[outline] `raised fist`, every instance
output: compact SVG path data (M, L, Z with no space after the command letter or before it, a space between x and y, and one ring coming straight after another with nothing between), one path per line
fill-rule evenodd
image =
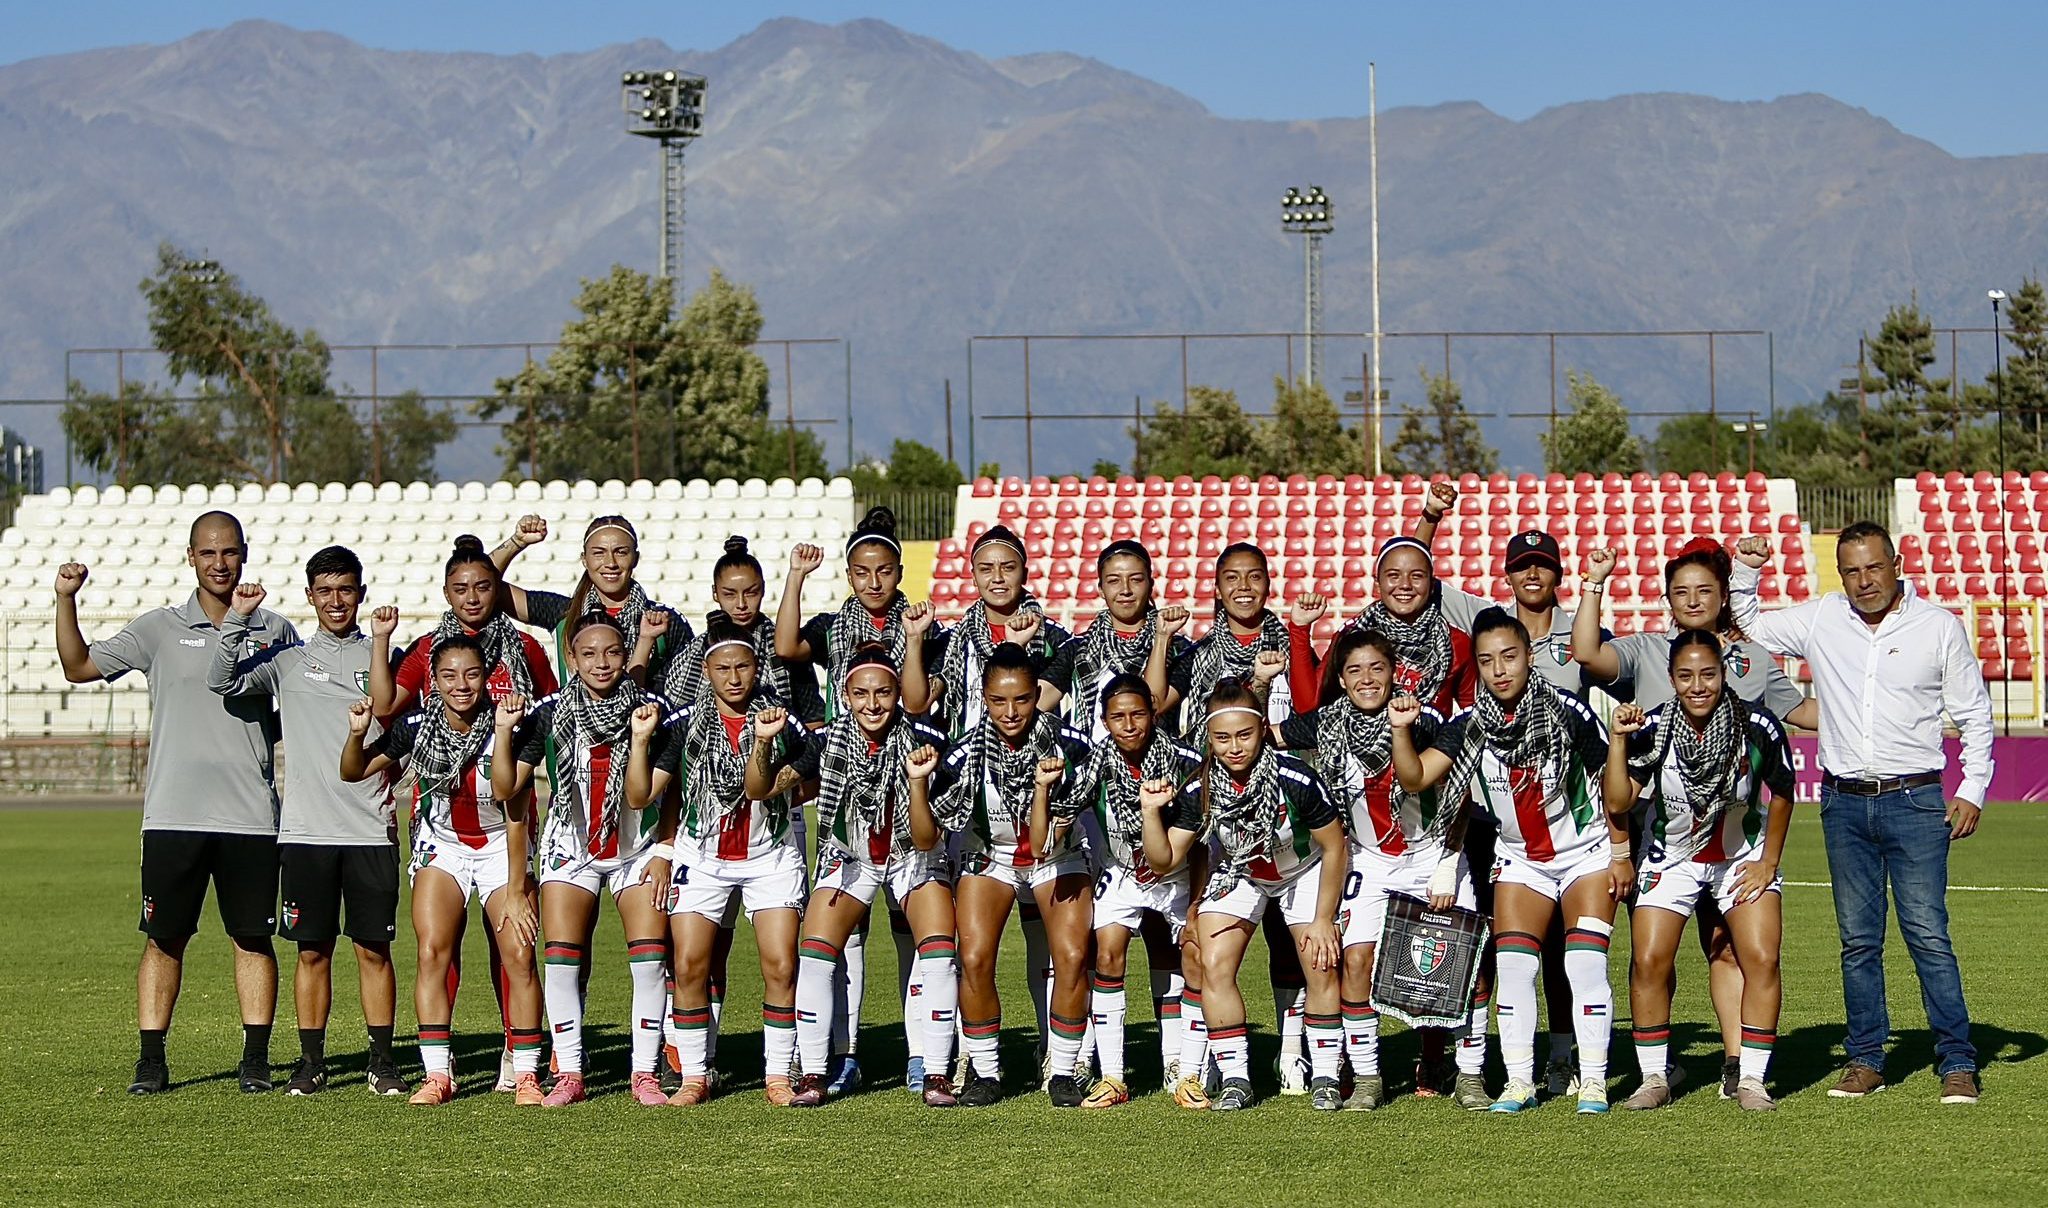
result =
M1255 658L1252 667L1252 675L1255 682L1262 684L1269 683L1286 669L1288 659L1286 655L1278 651L1268 650L1259 652Z
M1140 786L1140 804L1142 809L1153 810L1160 810L1171 804L1177 794L1173 782L1163 780L1148 780Z
M632 714L630 721L632 738L636 741L643 741L652 736L660 721L661 711L659 706L650 700L636 708Z
M1006 624L1007 632L1006 640L1028 648L1039 636L1043 630L1044 618L1042 612L1036 609L1021 609L1010 617Z
M76 562L68 562L61 565L58 569L55 581L55 592L60 597L75 597L88 578L89 571L86 565Z
M371 614L371 630L373 637L389 639L395 632L400 616L399 609L391 605L384 605L373 610Z
M260 584L244 581L235 588L232 597L232 611L239 615L250 616L255 613L267 597L267 592Z
M544 518L535 514L526 514L519 519L512 534L512 540L522 550L545 540L548 535L548 524Z
M787 725L789 716L786 710L778 708L767 708L755 713L753 723L756 741L766 741L772 739L783 731Z
M1394 728L1403 729L1410 727L1419 718L1422 706L1415 696L1404 693L1393 698L1387 706L1389 721Z
M668 632L671 624L670 615L666 610L654 608L644 611L640 623L640 638L656 642Z
M1156 632L1158 637L1163 639L1170 638L1181 631L1190 619L1190 611L1183 605L1170 605L1158 610L1156 616Z
M907 776L913 780L923 780L929 777L938 765L939 757L936 748L930 745L924 745L910 752L905 759L905 768Z
M1597 584L1603 582L1614 569L1618 559L1616 550L1610 547L1600 547L1589 551L1586 556L1587 567L1584 577L1587 582Z
M805 576L819 569L823 563L823 550L815 544L801 543L793 548L790 555L790 574L800 576Z
M1734 554L1735 560L1754 569L1762 569L1769 561L1771 550L1768 538L1753 535L1742 538L1738 543Z
M371 702L367 697L355 701L350 705L348 715L348 725L349 733L359 738L367 733L372 717L373 711Z
M1325 615L1328 610L1328 600L1320 593L1309 592L1297 596L1290 611L1290 620L1294 625L1305 628L1311 627Z
M936 619L936 611L929 601L922 601L906 607L902 615L902 622L905 633L912 639L919 639L931 629Z
M1632 734L1642 729L1646 723L1647 717L1646 712L1634 703L1619 705L1613 713L1610 724L1611 733L1618 735Z
M1064 758L1057 756L1048 756L1038 763L1035 773L1035 783L1041 787L1049 788L1057 784L1064 774L1066 765Z
M1455 506L1459 494L1456 486L1448 480L1441 480L1432 484L1424 506L1425 514L1440 520L1445 515Z
M496 724L499 729L510 729L515 727L524 719L526 704L525 696L518 694L512 694L500 701L496 708Z

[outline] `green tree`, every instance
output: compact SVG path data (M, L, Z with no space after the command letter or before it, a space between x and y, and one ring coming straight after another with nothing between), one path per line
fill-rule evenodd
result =
M767 365L751 347L760 336L765 321L752 289L732 282L715 268L705 286L689 299L676 326L677 366L681 379L675 416L681 476L715 478L754 473L758 466L775 460L773 454L756 451L765 439L781 453L777 477L790 472L790 439L787 425L762 424L768 412L769 373ZM803 428L809 454L800 449L795 460L797 476L822 476L825 463L822 439Z
M746 478L825 478L829 472L823 439L807 426L773 422L765 417L757 418L741 444L747 453L747 461L739 468L716 475Z
M1185 412L1164 402L1156 403L1154 416L1133 432L1135 447L1134 474L1173 476L1237 475L1255 472L1258 461L1258 434L1251 418L1244 413L1233 391L1205 386L1191 387Z
M1255 472L1283 475L1343 474L1356 472L1365 459L1359 430L1346 428L1337 407L1321 384L1290 383L1276 375L1273 413L1257 426Z
M166 390L140 381L127 382L118 398L89 391L74 381L61 421L75 459L125 486L137 483L207 483L243 477L246 469L221 441L216 404L201 402L182 408Z
M1123 472L1119 463L1108 459L1097 459L1091 468L1090 476L1108 479L1113 479L1121 476Z
M1630 432L1628 413L1619 397L1588 374L1567 371L1571 412L1558 420L1554 431L1541 436L1547 469L1553 473L1634 473L1644 467L1642 442Z
M899 439L894 441L888 461L873 459L850 468L848 474L858 495L869 495L889 491L923 491L954 490L965 480L959 468L935 450L917 441Z
M1499 455L1486 441L1478 422L1463 406L1461 388L1447 375L1432 374L1425 368L1420 372L1426 399L1422 407L1403 405L1401 424L1384 460L1388 474L1491 474L1499 471Z
M979 464L976 471L976 478L995 480L1002 478L1002 467L999 461L986 461Z
M1993 463L1996 457L1996 426L1981 421L1995 409L1995 400L1987 390L1928 375L1936 359L1936 341L1931 321L1914 301L1890 307L1876 334L1865 338L1865 355L1871 373L1866 375L1865 392L1877 394L1874 405L1866 406L1860 416L1863 460L1879 479L1909 477L1923 469L1964 469Z
M2048 419L2048 292L2038 278L2030 277L2012 294L2006 309L2008 351L2002 372L2004 405L2009 424L2021 433L2034 461L2042 460L2044 419ZM2008 441L2015 433L2009 429Z
M455 438L458 424L449 409L431 409L415 389L381 401L371 436L372 447L370 473L373 481L435 481L434 461L438 448Z

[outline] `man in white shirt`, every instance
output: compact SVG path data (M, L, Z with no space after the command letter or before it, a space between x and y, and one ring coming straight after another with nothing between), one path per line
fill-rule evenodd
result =
M1922 598L1901 576L1894 545L1882 525L1862 521L1841 531L1836 555L1844 590L1814 602L1764 613L1755 591L1769 545L1757 537L1744 540L1732 577L1734 615L1743 632L1768 648L1808 660L1820 705L1821 810L1840 936L1847 1022L1847 1066L1830 1096L1856 1099L1883 1089L1884 1046L1889 1032L1883 965L1888 881L1937 1044L1942 1103L1975 1103L1980 1091L1959 970L1949 938L1946 904L1948 844L1974 833L1992 776L1990 698L1967 633L1954 615ZM1954 800L1943 801L1943 710L1963 736L1963 779Z

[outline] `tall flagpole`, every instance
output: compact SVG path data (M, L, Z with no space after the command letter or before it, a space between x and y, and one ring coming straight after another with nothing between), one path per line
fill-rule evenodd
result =
M1371 315L1372 324L1370 380L1367 384L1370 394L1373 425L1373 471L1375 478L1383 473L1383 426L1381 376L1382 369L1381 338L1379 224L1377 168L1376 64L1369 61L1369 157L1370 191Z

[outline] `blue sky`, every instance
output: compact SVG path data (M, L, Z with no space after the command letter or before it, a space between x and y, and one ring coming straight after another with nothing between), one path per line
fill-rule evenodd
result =
M1534 2L1262 4L1197 1L1167 4L1043 0L1026 5L930 0L757 4L627 0L590 4L532 0L362 0L257 4L236 0L107 0L35 5L9 0L0 16L0 63L115 44L166 41L246 17L266 17L300 27L332 30L372 46L403 49L552 53L654 36L682 49L715 49L776 15L835 22L869 15L990 57L1052 49L1086 54L1184 91L1226 117L1284 118L1364 113L1366 59L1379 61L1382 107L1473 99L1508 117L1522 118L1554 104L1642 91L1683 91L1741 100L1819 91L1868 110L1959 155L2048 152L2048 74L2040 59L2048 43L2048 4L1959 0L1935 6L1891 0L1734 0L1712 5Z

